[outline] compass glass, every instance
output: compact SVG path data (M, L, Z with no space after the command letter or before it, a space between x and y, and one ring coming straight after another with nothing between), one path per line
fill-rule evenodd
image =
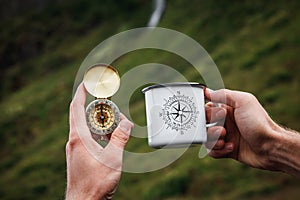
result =
M113 131L117 126L120 120L120 112L118 108L112 101L105 99L99 99L94 101L89 104L86 110L87 116L87 123L92 133L103 135L109 134L113 132Z
M114 120L114 116L112 108L108 105L104 104L99 104L95 106L94 111L90 113L90 119L94 124L98 128L102 129L106 129L110 128L113 124Z

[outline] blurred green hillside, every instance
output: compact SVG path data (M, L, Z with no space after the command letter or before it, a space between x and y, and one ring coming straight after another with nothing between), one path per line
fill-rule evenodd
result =
M0 173L0 199L63 199L66 183L65 146L68 136L68 114L69 104L72 99L73 82L80 65L84 58L94 47L107 38L122 31L146 25L152 9L152 1L134 0L111 1L83 0L33 0L27 1L17 0L7 1L1 0L0 63L0 77L2 81L0 87ZM176 30L186 34L201 44L213 58L222 75L225 87L254 93L275 121L296 130L300 131L300 93L300 56L300 2L296 0L290 1L245 0L241 1L193 0L169 0L164 14L159 26ZM215 160L211 158L198 159L199 148L191 148L178 160L166 168L155 172L140 174L124 173L115 199L166 199L170 200L217 199L298 199L300 195L300 182L295 178L281 173L269 172L253 169L231 160ZM142 50L128 54L114 64L128 68L150 62L158 62L181 68L187 63L174 55L152 50ZM141 94L131 105L132 117L139 123L145 124L143 103ZM146 142L132 138L127 147L132 151L148 151Z

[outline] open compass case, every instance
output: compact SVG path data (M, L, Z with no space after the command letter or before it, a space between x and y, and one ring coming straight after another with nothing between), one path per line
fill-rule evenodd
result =
M87 124L91 132L95 134L102 135L106 135L112 133L118 125L120 121L120 112L116 104L112 102L109 98L113 96L118 90L120 85L120 78L118 73L116 69L109 65L101 64L95 64L89 68L86 72L84 76L83 82L87 92L97 99L93 101L86 107L86 114Z

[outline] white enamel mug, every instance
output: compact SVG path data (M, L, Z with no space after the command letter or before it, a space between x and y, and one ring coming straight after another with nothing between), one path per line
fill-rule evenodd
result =
M146 87L142 91L145 95L146 112L148 139L149 146L154 148L187 147L193 144L201 144L207 142L207 127L215 125L214 123L210 124L206 124L205 108L204 85L192 82L179 82L175 83L159 84Z

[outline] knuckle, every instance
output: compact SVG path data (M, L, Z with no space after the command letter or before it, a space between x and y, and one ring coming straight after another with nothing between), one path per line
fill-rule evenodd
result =
M257 99L253 94L246 92L243 93L243 98L245 101L244 102L249 104L250 103L256 102L257 100Z
M80 143L81 142L79 138L70 138L66 145L66 151L67 153L73 151Z
M245 99L252 100L256 99L256 97L251 93L247 92L243 92L243 95Z
M126 133L122 131L117 132L116 134L112 134L111 139L111 140L116 141L119 143L122 143L120 144L124 145L128 142L129 138L129 135Z
M73 110L78 107L84 106L84 103L81 102L75 99L73 99L70 103L70 110Z
M210 151L208 155L214 158L218 158L218 157L215 152L215 151L212 150L211 153Z
M70 105L69 109L71 110L75 109L73 108L76 107L76 102L73 100L75 99L73 99L70 104Z
M70 151L69 146L69 141L68 141L65 146L65 151L67 155L68 155Z

